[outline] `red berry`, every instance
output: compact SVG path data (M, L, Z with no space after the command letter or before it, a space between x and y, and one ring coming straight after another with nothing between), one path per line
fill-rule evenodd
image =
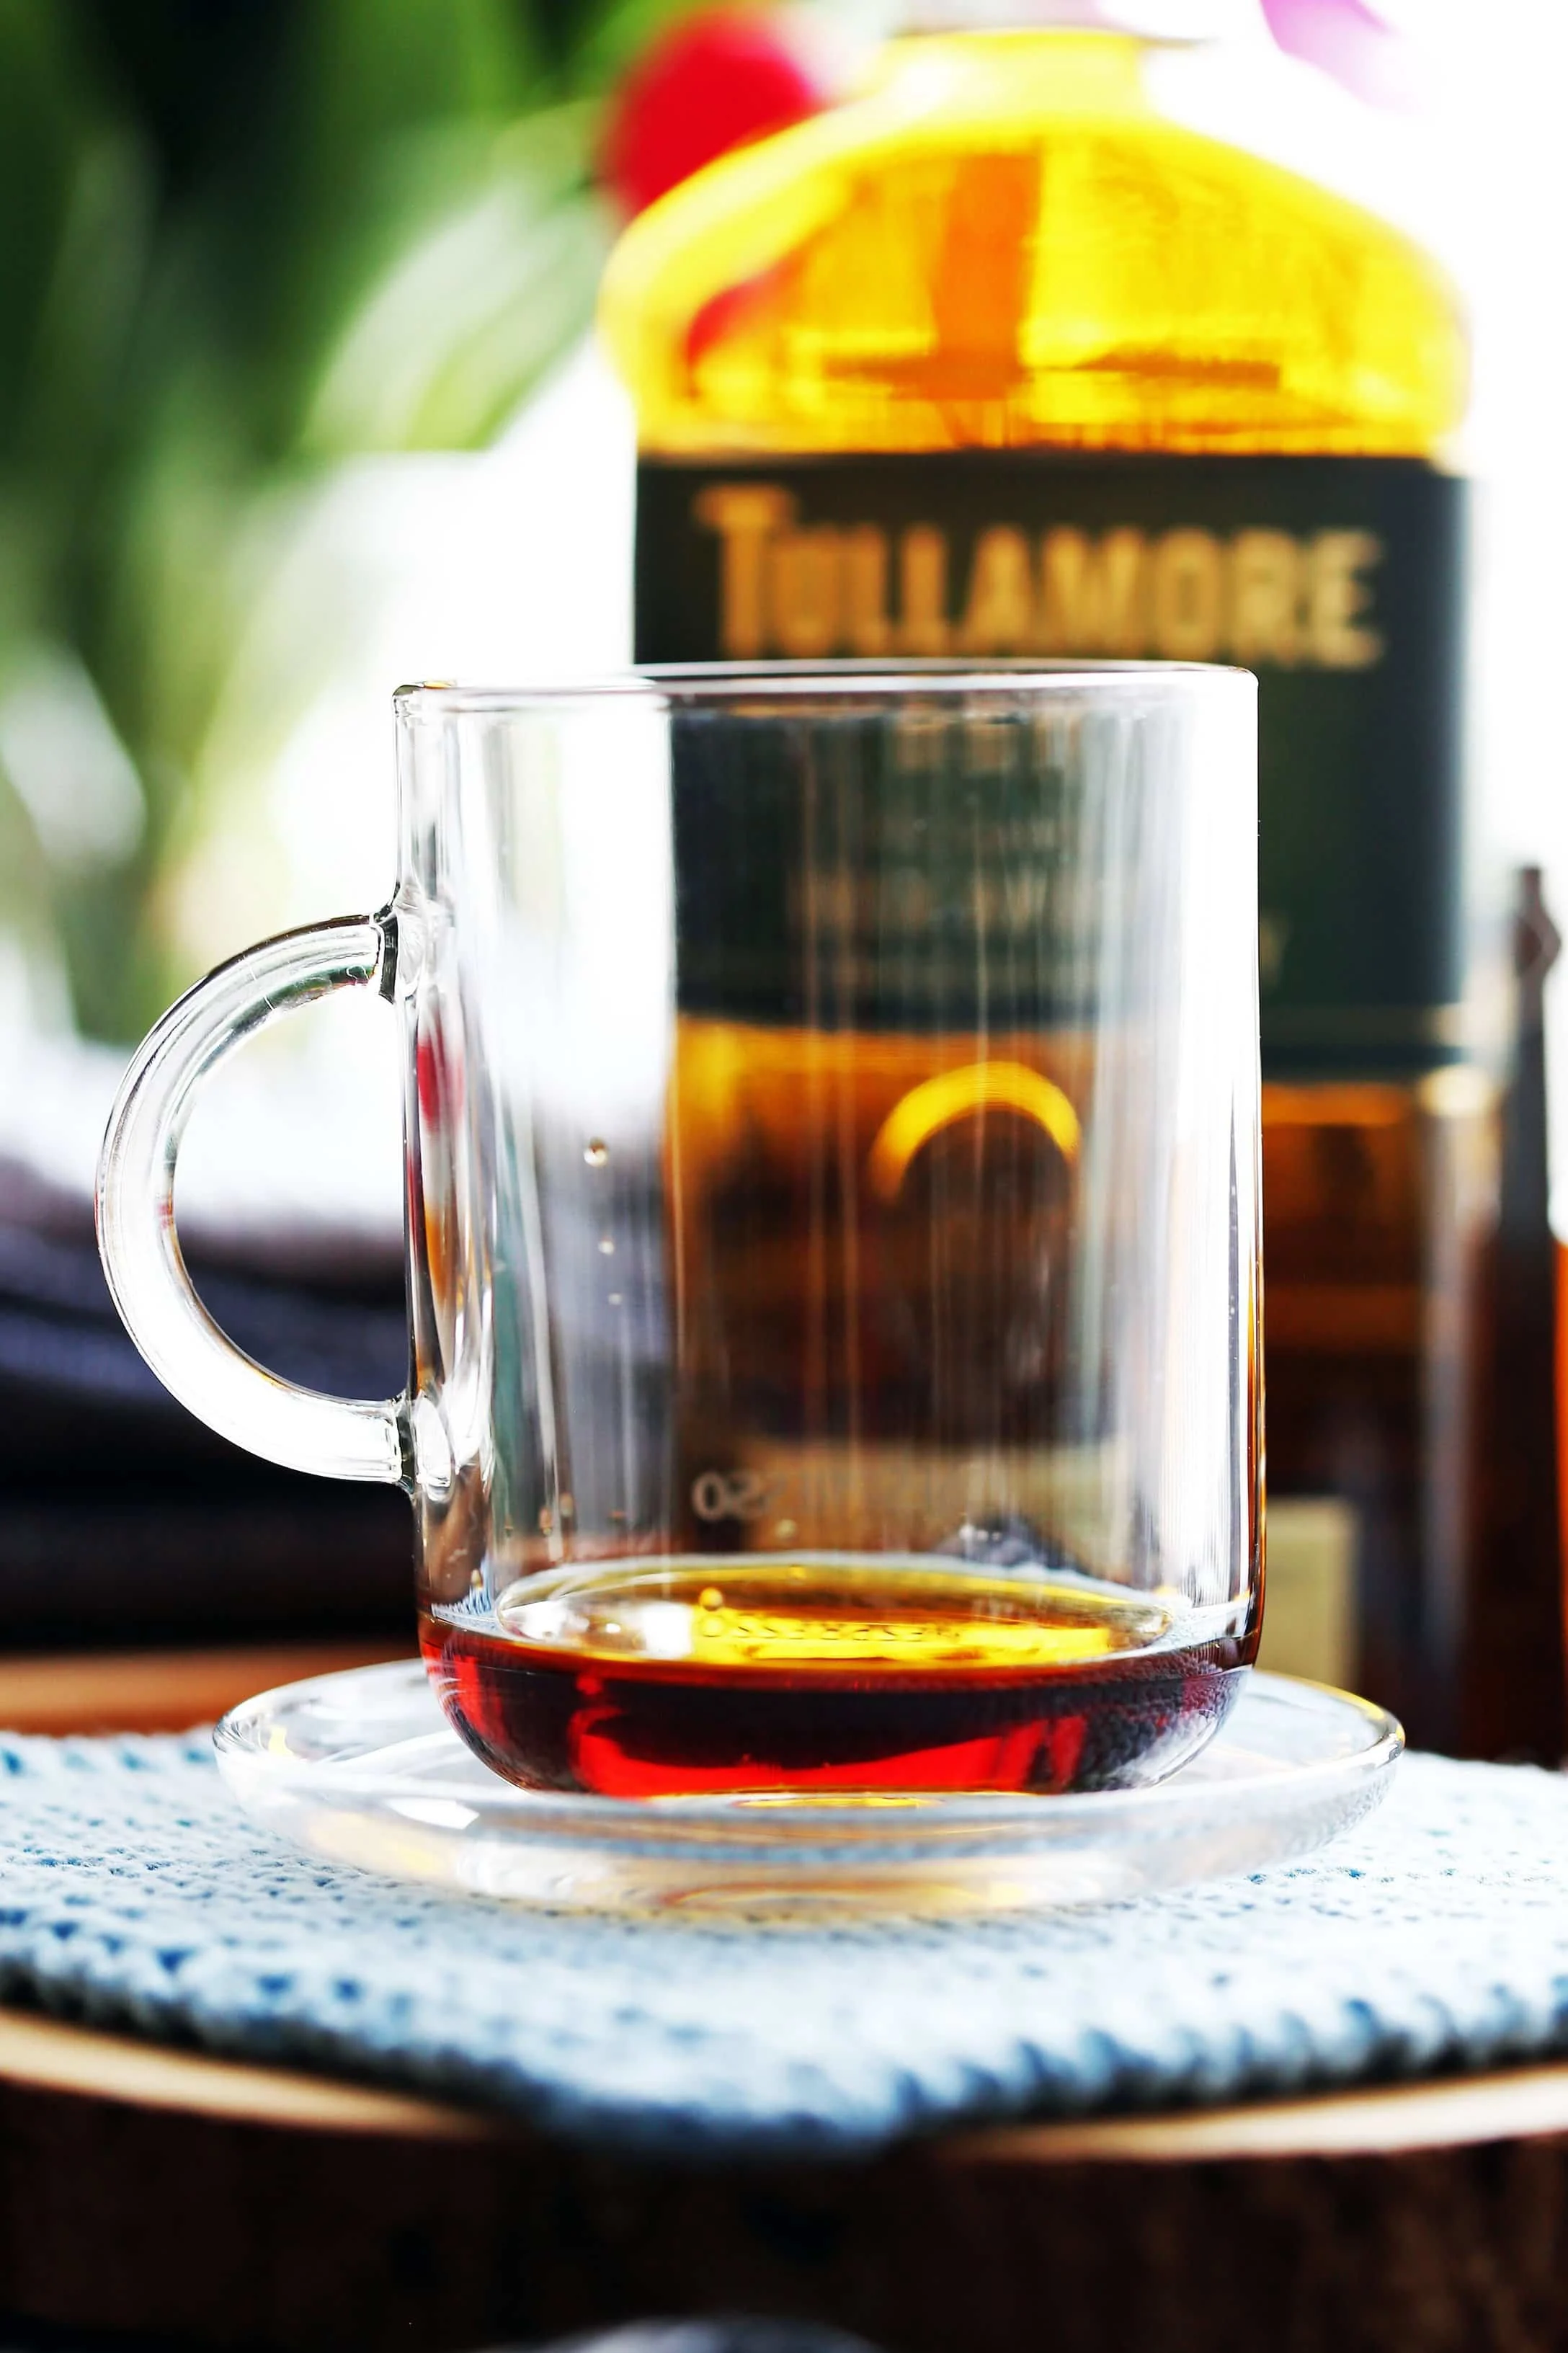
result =
M601 173L628 214L636 214L709 163L737 147L805 119L827 104L832 95L821 62L784 18L753 8L719 7L688 17L656 41L624 80L612 110L601 157Z

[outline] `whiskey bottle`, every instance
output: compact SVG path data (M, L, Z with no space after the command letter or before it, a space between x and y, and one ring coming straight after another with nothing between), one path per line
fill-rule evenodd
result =
M1073 11L1074 24L928 31L890 43L858 98L704 170L632 224L607 271L602 324L636 402L639 440L635 649L642 661L837 657L1142 657L1237 662L1258 673L1271 1612L1263 1661L1364 1688L1431 1744L1457 1737L1461 1633L1476 1519L1468 1493L1474 1288L1486 1238L1493 1122L1488 1086L1464 1043L1461 754L1463 487L1446 462L1465 405L1466 344L1456 298L1436 263L1402 231L1310 179L1169 119L1152 94L1154 51Z

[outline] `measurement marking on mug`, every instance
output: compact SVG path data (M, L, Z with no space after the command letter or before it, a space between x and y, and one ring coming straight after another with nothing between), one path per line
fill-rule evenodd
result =
M776 1483L766 1481L753 1469L742 1469L731 1472L707 1469L694 1479L690 1491L692 1507L699 1518L708 1522L733 1519L751 1521L763 1517L777 1493Z

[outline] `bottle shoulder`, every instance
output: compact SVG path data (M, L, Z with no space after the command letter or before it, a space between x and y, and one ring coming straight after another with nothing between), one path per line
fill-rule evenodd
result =
M1137 106L1053 105L1037 91L1007 104L992 90L921 105L898 85L710 167L627 230L607 272L601 317L611 351L634 394L644 449L679 454L1041 446L1434 455L1460 421L1466 393L1466 342L1458 301L1439 268L1406 236L1312 182Z

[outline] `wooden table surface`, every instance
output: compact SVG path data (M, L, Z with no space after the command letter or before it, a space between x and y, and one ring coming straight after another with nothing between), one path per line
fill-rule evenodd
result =
M868 2161L693 2167L570 2147L508 2119L364 2084L242 2063L0 2009L0 2309L66 2327L135 2331L151 2339L239 2348L458 2348L534 2339L646 2315L739 2310L813 2316L858 2332L890 2353L1163 2353L1163 2348L1352 2353L1521 2353L1568 2344L1568 2067L1554 2066L1193 2113L984 2128L918 2141ZM79 1661L18 1660L0 1667L0 1724L32 1730L175 1728L270 1683L388 1653L343 1646Z

